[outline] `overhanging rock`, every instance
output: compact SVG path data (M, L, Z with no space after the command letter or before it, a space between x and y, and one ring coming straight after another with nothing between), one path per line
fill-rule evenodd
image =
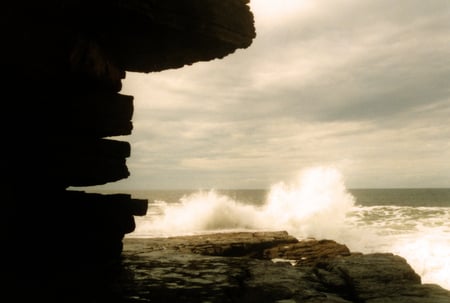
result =
M15 293L25 294L47 289L49 296L60 282L70 277L76 286L78 280L95 282L104 278L105 268L119 259L124 235L134 230L134 215L145 215L147 202L130 196L103 195L71 190L70 187L90 186L116 182L129 176L126 160L131 154L129 144L109 137L132 134L133 97L119 94L126 71L147 73L185 66L197 62L222 58L240 48L248 48L255 36L254 19L246 0L82 0L38 1L24 0L3 2L0 14L2 45L0 52L0 65L3 75L1 83L3 117L0 121L2 133L2 172L7 179L1 183L2 199L2 217L1 224L8 263L2 277L23 290ZM22 262L29 259L30 248L36 262ZM27 277L24 272L36 274ZM71 293L63 287L62 293ZM66 263L71 266L59 266Z

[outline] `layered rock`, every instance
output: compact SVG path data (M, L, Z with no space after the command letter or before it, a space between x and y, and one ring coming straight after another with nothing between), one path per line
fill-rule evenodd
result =
M388 253L380 254L370 254L352 253L342 244L329 240L319 240L309 239L300 241L284 232L239 232L193 236L151 239L125 239L124 254L124 268L116 295L124 302L171 302L175 301L192 302L266 302L293 303L297 302L318 303L379 303L383 302L398 303L421 302L450 303L450 292L436 285L422 284L419 276L402 257ZM239 248L234 251L231 247Z
M308 239L300 242L287 245L278 246L274 246L264 251L264 258L271 259L290 260L295 266L311 266L321 261L340 256L350 256L350 251L347 246L338 243L332 240L323 239L323 240Z
M294 243L298 243L298 240L284 231L278 232L250 232L217 233L189 236L181 236L165 238L127 239L127 244L136 252L166 251L167 250L182 253L191 253L214 256L229 256L233 257L242 256L246 256L263 257L266 248L270 248L287 245ZM254 256L255 252L259 255Z
M2 108L4 115L0 122L2 133L2 172L6 179L1 185L2 199L2 216L1 225L7 263L2 277L11 282L7 288L19 287L22 293L32 293L44 288L49 293L54 292L54 285L65 279L89 281L91 286L107 277L109 265L120 260L124 235L134 230L134 216L146 214L147 202L124 194L100 195L75 190L70 187L100 185L121 180L130 175L126 162L130 154L130 144L110 137L130 135L133 128L133 97L121 94L122 83L127 71L151 72L224 57L239 48L249 47L255 35L253 17L246 0L215 1L211 0L182 1L132 0L91 0L35 1L25 0L3 4L0 12L2 43L0 51L0 65L2 69ZM29 262L30 251L36 262ZM26 278L25 272L33 273Z

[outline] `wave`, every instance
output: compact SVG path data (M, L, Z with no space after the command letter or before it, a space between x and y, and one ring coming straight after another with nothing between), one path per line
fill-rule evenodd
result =
M296 179L289 183L281 182L273 185L264 204L260 206L250 205L233 199L214 190L196 192L182 197L178 203L165 203L159 200L156 205L150 205L150 212L158 212L162 215L153 217L145 223L141 222L138 226L135 234L153 234L170 235L222 230L227 229L284 229L300 238L313 237L319 238L329 236L343 227L346 215L354 205L354 197L346 190L341 173L335 169L326 167L314 167L301 172Z
M137 219L136 231L130 235L136 237L151 237L181 235L236 230L285 230L299 239L311 237L322 239L332 239L347 245L350 250L366 253L377 252L391 252L405 257L425 283L436 283L446 288L450 289L450 208L446 207L418 207L389 205L377 206L360 206L355 204L355 198L346 188L342 174L337 169L330 167L312 167L302 171L290 182L280 182L272 185L263 204L255 205L243 202L214 190L196 192L184 196L176 203L168 203L161 201L150 202L148 215Z

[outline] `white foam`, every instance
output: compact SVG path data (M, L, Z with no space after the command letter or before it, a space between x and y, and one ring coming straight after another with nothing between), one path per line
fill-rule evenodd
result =
M365 253L376 252L390 252L404 257L412 267L421 277L423 283L435 283L450 290L450 208L440 207L411 207L389 206L373 206L371 207L357 207L347 222L349 226L348 231L354 231L353 236L347 238L345 244L352 250L357 250Z
M314 167L301 172L293 182L289 183L281 182L272 186L266 202L260 207L243 203L218 193L214 190L197 192L180 199L179 203L167 204L160 201L151 208L151 214L160 213L162 215L141 220L137 226L134 235L160 235L191 234L197 232L230 229L283 229L298 237L314 237L321 238L339 232L343 228L346 214L354 204L354 199L346 190L341 174L335 168L321 167ZM155 206L161 209L155 211Z
M254 220L254 215L257 210L254 206L242 204L232 199L227 196L218 194L214 189L209 191L200 191L193 194L182 197L178 203L168 204L159 202L156 206L162 208L158 211L162 214L151 218L147 217L138 224L134 233L135 236L167 236L191 234L211 231L235 229L247 229L256 228L257 224Z
M332 239L347 245L351 250L365 253L376 252L391 252L404 257L426 283L436 283L450 290L450 208L426 208L391 206L355 206L355 199L346 189L343 178L338 170L328 167L314 167L301 171L296 178L290 182L280 182L272 186L265 203L260 206L246 204L214 191L201 191L182 197L178 203L166 203L162 201L156 201L150 205L148 216L141 218L136 218L137 224L133 237L145 237L166 236L236 230L285 230L297 238L315 237L321 239Z
M290 183L281 182L272 186L266 203L262 211L262 220L261 225L276 229L284 229L300 238L312 237L321 238L338 236L342 231L347 213L351 210L354 204L354 198L346 189L343 181L343 177L338 170L328 167L314 167L302 171L294 181Z

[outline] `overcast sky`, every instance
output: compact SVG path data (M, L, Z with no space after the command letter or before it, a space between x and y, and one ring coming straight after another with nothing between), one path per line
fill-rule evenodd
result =
M341 171L348 187L450 187L450 0L252 0L250 5L254 14L257 36L249 48L237 51L221 60L199 63L179 69L147 74L126 73L122 93L135 96L134 130L131 136L118 138L132 143L132 155L127 161L131 176L127 179L106 186L113 189L206 188L268 188L271 184L290 179L302 169L318 165L333 166Z

